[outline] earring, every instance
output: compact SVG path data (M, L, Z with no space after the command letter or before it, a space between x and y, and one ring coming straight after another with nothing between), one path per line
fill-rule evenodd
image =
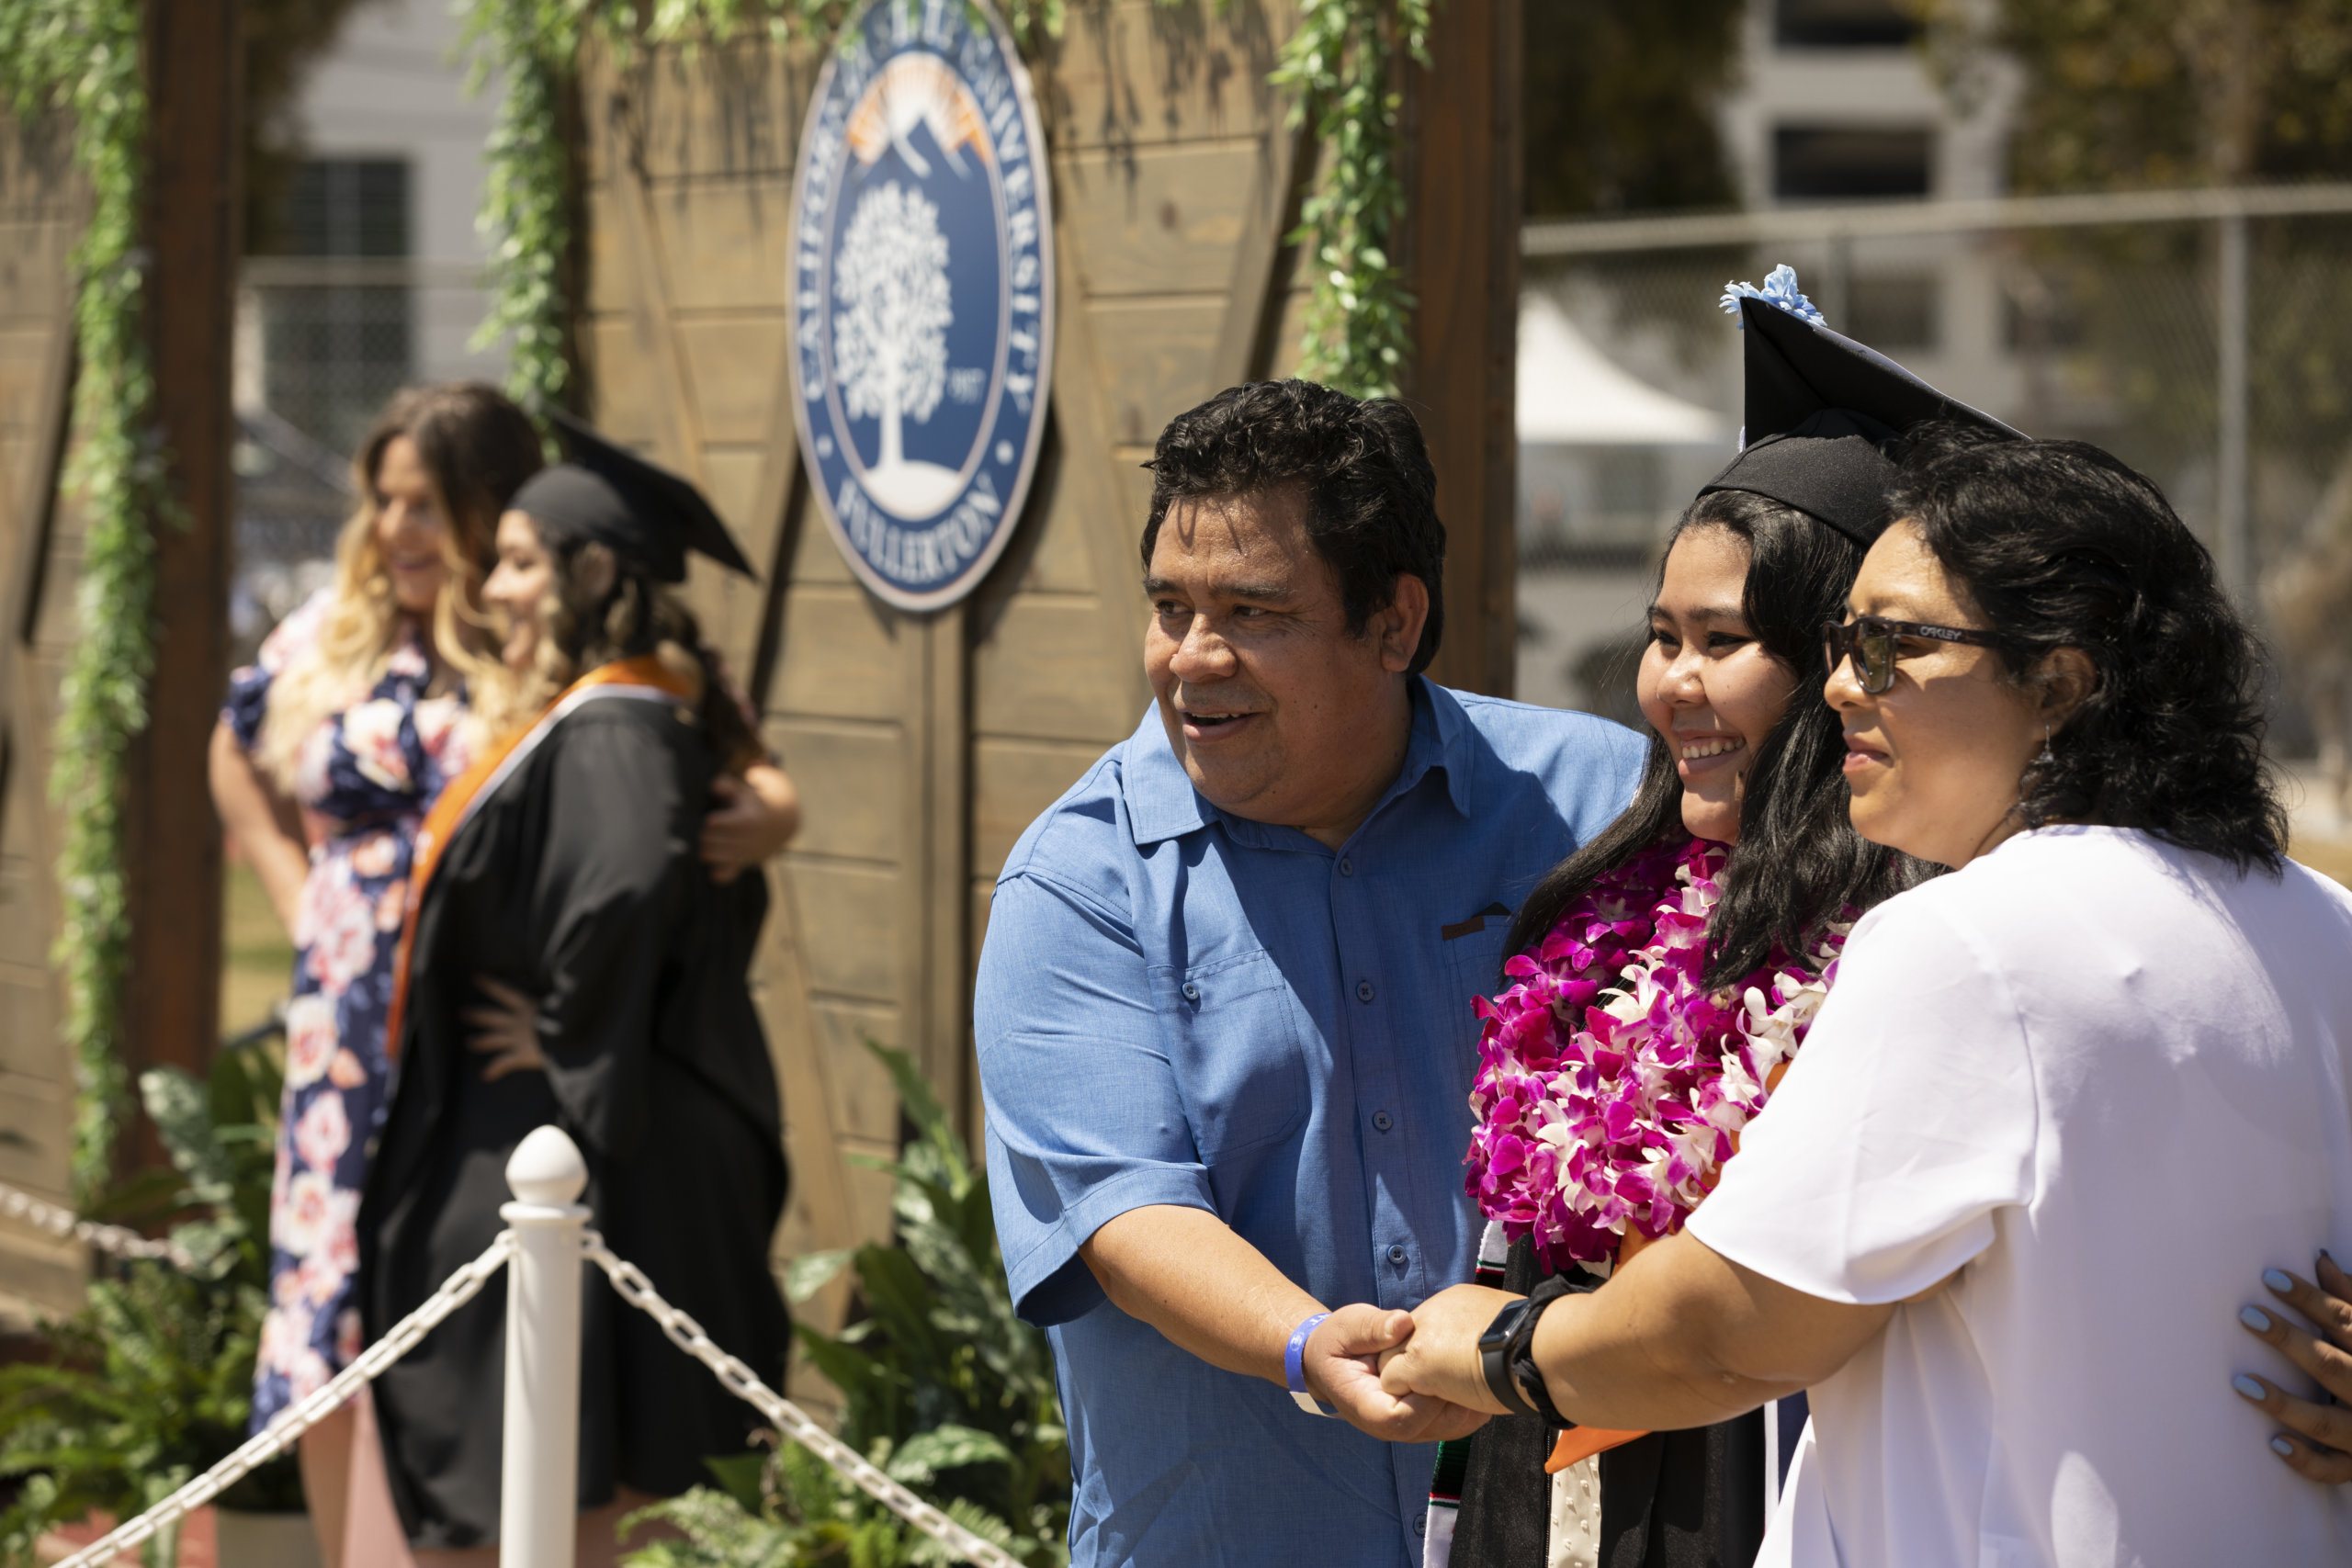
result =
M2051 748L2051 734L2049 727L2045 723L2045 736L2044 744L2035 761L2037 765L2045 767L2054 762L2054 756Z

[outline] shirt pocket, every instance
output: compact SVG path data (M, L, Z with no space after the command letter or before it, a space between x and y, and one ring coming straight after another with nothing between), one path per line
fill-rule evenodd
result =
M1442 945L1459 990L1465 1017L1473 997L1496 995L1506 984L1499 971L1505 956L1504 946L1511 922L1508 917L1488 917L1483 931L1465 934Z
M1261 951L1183 969L1154 965L1149 972L1159 1012L1166 1024L1175 1080L1197 1151L1205 1164L1215 1164L1219 1156L1288 1137L1305 1124L1311 1108L1311 1090L1300 1029L1300 1005L1272 956Z

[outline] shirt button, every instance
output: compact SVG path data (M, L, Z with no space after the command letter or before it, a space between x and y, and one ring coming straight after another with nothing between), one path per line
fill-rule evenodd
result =
M1373 1001L1375 993L1373 983L1366 979L1360 981L1356 990L1360 1001L1367 1004Z
M1339 863L1338 869L1342 876L1351 876L1353 868L1351 859L1342 858Z
M1392 1265L1403 1266L1408 1258L1406 1248L1400 1245L1391 1245L1387 1250L1387 1258Z
M1182 988L1182 994L1187 1001L1198 1002L1200 995L1199 988L1195 983L1186 982Z
M1372 1120L1376 1130L1385 1134L1392 1129L1394 1122L1390 1113L1382 1111L1374 1113Z

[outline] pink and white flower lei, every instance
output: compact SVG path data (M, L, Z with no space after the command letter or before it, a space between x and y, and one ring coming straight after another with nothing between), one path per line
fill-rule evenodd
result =
M1734 1135L1765 1105L1769 1075L1796 1050L1826 993L1851 918L1830 924L1816 951L1801 963L1782 953L1733 987L1705 991L1706 929L1729 848L1705 840L1665 840L1599 879L1529 954L1514 955L1504 967L1518 983L1475 1007L1485 1021L1471 1105L1478 1122L1466 1160L1468 1195L1515 1240L1531 1235L1546 1269L1613 1258L1629 1226L1653 1240L1678 1229L1734 1150Z

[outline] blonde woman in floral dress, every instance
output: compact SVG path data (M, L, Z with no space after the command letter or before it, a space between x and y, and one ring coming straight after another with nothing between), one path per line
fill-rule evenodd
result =
M358 1260L353 1223L391 1084L384 1028L416 830L443 786L468 767L485 739L467 709L465 679L496 646L479 597L499 513L542 462L539 434L519 408L488 386L453 383L400 393L371 430L354 464L361 504L338 543L336 581L273 630L253 665L236 671L210 752L211 787L223 821L259 876L297 951L287 1022L286 1088L272 1203L272 1294L256 1368L251 1422L255 1431L334 1375L361 1348L352 1277ZM354 1483L380 1495L380 1461L348 1405L301 1439L304 1488L328 1564L342 1565ZM763 766L720 786L728 804L706 826L704 856L728 875L777 851L797 824L797 805L781 771ZM487 1030L512 1029L528 1001L492 987L480 1019ZM398 1530L351 1530L351 1539L386 1537L397 1552Z

